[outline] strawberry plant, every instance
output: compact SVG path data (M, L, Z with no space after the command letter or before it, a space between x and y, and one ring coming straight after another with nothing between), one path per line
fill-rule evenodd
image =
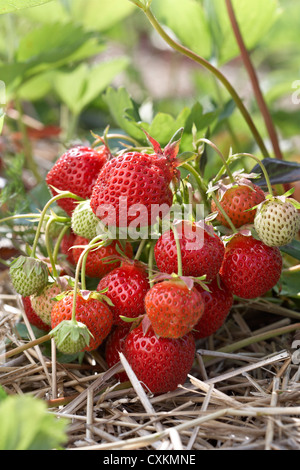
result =
M24 24L18 15L10 17L5 25L11 36L14 29L10 19L15 22L15 35L21 40L10 42L10 57L1 58L0 77L7 86L7 117L0 109L1 147L6 156L0 227L16 251L0 257L12 293L22 301L25 324L38 328L41 335L0 355L5 360L36 345L52 357L51 367L54 375L56 361L76 362L74 368L101 366L101 382L96 378L95 390L102 387L110 373L118 380L114 387L103 390L100 401L130 385L141 391L142 402L149 412L149 404L142 393L156 395L174 392L183 385L199 359L196 348L230 336L233 322L243 325L236 313L242 305L247 310L258 304L295 311L291 318L298 318L299 302L300 204L295 182L300 179L300 162L289 160L282 150L281 139L258 81L248 49L256 46L276 19L276 1L270 0L264 14L260 14L259 2L253 1L253 14L260 27L254 28L247 2L203 2L171 0L115 0L121 9L103 6L104 20L95 14L95 1L27 1L28 5L37 7L24 13ZM143 34L153 28L160 48L191 67L206 99L173 100L150 103L140 97L147 91L129 87L134 74L126 55L107 61L98 57L106 48L100 30L107 41L119 40L126 48L139 32L128 34L130 21L139 24L145 19ZM249 78L255 104L253 112L221 67L238 54ZM57 127L41 126L26 114L30 103L45 121L48 112ZM214 84L214 91L208 91L198 70L199 65ZM53 152L42 165L38 156L39 144ZM23 35L23 27L39 22L39 27ZM191 32L199 22L203 25L202 37ZM3 2L1 13L11 12L11 2ZM131 371L120 369L122 353ZM117 87L113 81L117 75L126 84ZM288 333L298 330L299 325L290 322ZM49 13L48 22L41 18L41 8ZM119 31L116 22L121 19L128 21ZM19 134L10 121L12 114L19 127ZM260 321L267 327L268 317L261 313ZM47 380L49 363L43 363ZM84 389L78 380L76 385L82 394Z

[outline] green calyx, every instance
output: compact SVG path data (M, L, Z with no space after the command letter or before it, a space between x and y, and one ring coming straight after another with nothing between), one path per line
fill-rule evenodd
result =
M50 333L51 337L53 337L57 348L60 352L67 354L73 354L81 352L85 347L89 346L90 340L93 336L89 330L86 325L80 322L69 320L64 320L55 327Z
M16 291L18 294L25 296L33 295L39 293L47 285L48 281L49 272L47 264L41 260L32 257L20 256L11 264L9 272L11 280Z

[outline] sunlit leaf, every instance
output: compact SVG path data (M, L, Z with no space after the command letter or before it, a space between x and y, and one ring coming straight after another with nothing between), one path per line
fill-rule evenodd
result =
M1 0L0 7L0 14L3 14L16 11L17 10L33 7L47 3L53 0Z
M59 448L66 440L66 430L67 420L63 419L59 419L47 412L46 403L31 396L10 395L0 402L0 419L1 423L0 432L0 450L51 450L55 448Z
M153 11L160 22L172 30L179 40L183 44L191 49L195 52L205 57L210 57L211 51L211 36L205 14L200 2L193 0L153 0L152 5Z
M74 114L78 115L86 106L100 95L111 82L113 78L125 69L128 64L128 61L124 56L110 61L102 62L93 67L88 67L88 65L84 63L80 64L73 72L57 72L55 79L55 88L60 98L69 108Z

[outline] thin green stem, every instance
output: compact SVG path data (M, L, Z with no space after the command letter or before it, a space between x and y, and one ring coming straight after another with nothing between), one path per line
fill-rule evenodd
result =
M220 203L217 197L214 192L210 192L211 196L215 203L217 207L224 217L229 225L233 232L236 233L238 232L232 221Z
M183 275L182 266L182 258L180 242L177 229L176 228L172 223L172 230L174 234L175 244L176 244L177 256L177 263L178 267L177 270L177 274L178 276L182 276Z
M70 228L70 225L65 225L67 226L64 226L59 235L56 241L53 252L53 257L55 264L56 264L61 243L64 236Z
M155 243L152 242L150 246L148 259L148 263L149 281L150 287L152 287L154 283L153 278L154 257L154 249Z
M135 260L139 260L140 257L144 248L144 247L148 240L147 239L143 239L140 243L138 249L134 258Z
M115 139L119 139L127 141L133 144L135 148L136 147L137 147L141 144L133 138L127 135L120 134L116 133L108 134L105 135L105 139L93 133L92 134L94 138L96 138L95 142L93 142L92 146L93 148L102 143L103 145L103 141L106 139L108 140Z
M35 255L39 238L43 223L47 211L52 204L60 199L65 198L71 198L77 200L83 200L83 199L76 195L70 192L66 191L59 194L50 199L46 204L43 209L43 210L40 215L40 218L35 237L33 244L31 255L33 257L35 257Z
M254 138L262 153L266 158L270 157L269 153L260 134L253 121L250 114L235 89L222 73L222 72L215 67L208 61L189 49L175 41L174 39L170 37L157 20L149 7L144 7L140 4L136 3L138 7L142 8L149 21L157 32L165 41L169 46L178 52L186 56L195 62L204 67L216 76L217 79L222 83L229 93L236 104L249 127Z
M49 232L50 232L51 225L56 222L56 218L51 216L46 225L45 234L45 243L49 259L51 264L52 270L52 274L54 278L58 277L58 274L55 261L53 255L53 250L51 244Z
M228 12L228 14L237 43L241 52L241 57L249 76L257 103L263 117L273 148L276 158L283 160L283 156L281 150L276 130L270 113L264 98L256 71L253 65L248 51L245 44L234 10L231 0L225 0Z
M213 148L220 157L226 170L226 172L232 184L235 184L236 182L231 171L227 162L224 156L217 146L212 142L209 140L205 138L201 138L198 142L202 142L207 144L208 145Z
M261 160L257 157L251 154L247 153L240 153L232 155L233 160L234 159L236 159L240 157L248 157L252 158L257 162L261 169L264 175L267 185L269 194L272 196L273 196L273 191L269 177L269 176L265 167Z
M206 184L199 173L198 172L191 164L185 162L180 166L185 169L191 173L195 179L200 193L203 200L207 207L208 206L206 193L208 188Z
M182 166L193 174L198 184L198 186L201 186L206 192L208 188L199 174L196 169L195 169L190 165L186 163L182 165ZM211 194L212 198L228 223L233 232L236 233L237 231L230 218L227 214L223 207L221 205L213 191Z
M76 313L76 301L77 293L79 289L79 277L81 272L81 278L82 290L85 290L86 286L85 281L85 264L89 251L95 248L102 246L106 242L102 240L99 235L89 242L89 243L83 250L80 256L76 266L74 286L74 293L72 311L72 322L77 322L75 317ZM97 243L100 239L101 243ZM82 265L83 267L83 273L82 270Z

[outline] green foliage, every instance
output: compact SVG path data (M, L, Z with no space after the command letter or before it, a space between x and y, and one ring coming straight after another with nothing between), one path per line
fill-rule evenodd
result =
M70 72L58 72L54 77L55 84L54 85L56 91L62 102L66 104L73 114L79 115L87 105L97 98L106 88L111 82L114 77L125 69L128 64L128 60L124 57L103 62L102 62L94 66L89 66L85 63L80 64L77 68Z
M26 8L29 8L35 6L41 5L51 1L53 0L12 0L14 1L8 0L3 0L1 1L0 10L0 14L3 14Z
M3 398L3 392L0 396L0 419L1 423L0 432L0 450L47 450L58 449L66 442L67 438L66 433L68 421L63 418L58 419L53 415L47 412L46 404L42 401L31 396L24 395L20 396L16 395L11 395Z
M158 19L172 30L181 42L195 52L208 59L213 56L220 64L224 64L239 54L239 50L234 36L232 30L224 1L214 0L201 3L195 0L186 0L183 2L180 0L153 0L152 4L152 8ZM265 2L263 8L260 0L254 0L250 2L246 0L234 0L233 5L237 18L238 22L241 26L241 31L246 41L246 46L250 49L256 46L270 29L278 17L279 13L278 0L269 0Z

